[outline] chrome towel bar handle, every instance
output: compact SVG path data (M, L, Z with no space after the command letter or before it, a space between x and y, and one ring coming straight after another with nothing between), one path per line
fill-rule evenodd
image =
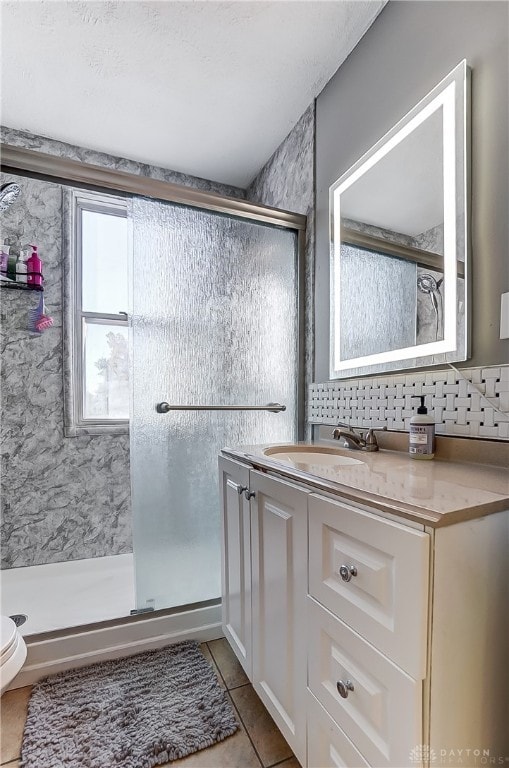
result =
M173 411L181 411L185 410L196 411L266 411L276 413L281 412L286 410L286 406L278 403L270 403L266 405L180 405L171 405L166 402L161 402L156 405L156 412L163 414Z

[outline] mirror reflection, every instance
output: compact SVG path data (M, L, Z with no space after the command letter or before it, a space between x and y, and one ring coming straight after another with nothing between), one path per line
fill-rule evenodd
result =
M465 236L464 188L459 183L464 167L458 145L458 111L460 128L463 124L458 103L454 70L444 88L436 89L343 177L331 188L332 260L331 313L332 317L331 376L336 377L425 364L418 357L448 353L465 360Z

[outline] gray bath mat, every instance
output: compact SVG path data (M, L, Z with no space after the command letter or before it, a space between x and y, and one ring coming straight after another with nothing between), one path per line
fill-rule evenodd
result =
M23 737L21 761L22 768L151 768L185 756L223 740L235 732L238 726L232 707L225 693L220 687L214 672L200 651L197 642L186 641L165 648L54 675L39 682L33 688Z

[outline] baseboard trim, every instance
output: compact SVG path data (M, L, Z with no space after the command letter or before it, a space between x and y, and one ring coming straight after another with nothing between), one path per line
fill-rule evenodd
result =
M221 625L221 604L192 610L187 610L169 615L135 620L117 625L97 629L89 628L85 631L78 630L56 638L27 640L27 657L24 667L10 685L9 690L32 684L45 676L69 669L82 667L96 662L123 657L164 646L181 640L194 639L200 642L216 639L223 636Z

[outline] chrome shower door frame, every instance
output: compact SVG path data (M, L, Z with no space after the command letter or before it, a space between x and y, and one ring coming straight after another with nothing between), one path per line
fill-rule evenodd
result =
M304 315L306 216L249 202L242 199L229 197L210 192L69 159L2 143L0 147L1 167L4 172L30 176L67 185L124 195L128 197L141 196L223 214L292 230L297 233L297 276L298 294L297 301L298 313L297 324L298 328L297 433L299 441L304 438L305 411L305 377L304 370L305 348L305 319Z

